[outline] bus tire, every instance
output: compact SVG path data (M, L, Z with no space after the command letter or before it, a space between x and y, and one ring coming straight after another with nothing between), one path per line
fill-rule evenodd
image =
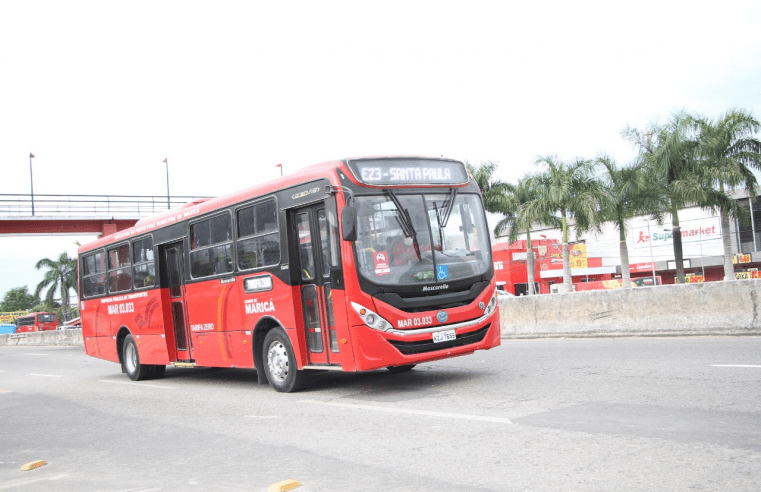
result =
M262 355L262 359L267 378L270 384L276 391L290 393L298 390L303 378L303 374L298 370L293 348L287 335L282 328L274 328L267 333L264 339Z
M151 366L152 372L149 378L152 379L159 379L163 377L165 373L166 367L165 365L153 365Z
M387 370L393 374L398 374L408 372L413 369L416 365L417 364L409 364L407 365L395 366L391 366L387 367Z
M149 379L153 372L152 366L144 365L140 363L137 345L133 336L131 335L127 335L124 341L123 350L123 366L124 370L130 379L134 381Z

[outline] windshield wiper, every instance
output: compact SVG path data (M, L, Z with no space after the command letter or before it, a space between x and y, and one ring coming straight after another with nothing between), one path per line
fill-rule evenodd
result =
M414 249L420 261L422 255L420 254L416 231L410 217L408 210L403 207L392 189L386 189L385 191L389 196L397 209L397 213L396 218L405 236L413 239Z
M450 191L449 195L443 204L441 210L436 210L437 219L440 229L445 228L447 224L452 211L454 207L454 204L457 193L457 188L452 187Z

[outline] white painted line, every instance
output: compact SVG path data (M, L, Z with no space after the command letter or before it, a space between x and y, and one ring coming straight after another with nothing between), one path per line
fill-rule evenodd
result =
M167 386L163 385L156 385L139 382L114 381L107 380L99 380L99 382L118 384L131 385L142 388L144 387L151 388L169 389L172 390L176 389L176 387Z
M714 367L726 367L745 368L761 368L761 365L721 365L715 364L711 366Z
M511 420L505 418L453 413L419 410L389 407L385 407L357 404L349 404L309 400L302 400L303 403L354 409L368 410L392 413L435 417L490 422L508 424L513 424Z
M253 415L249 415L251 416L247 416L247 418L267 419L279 419L282 417L275 415L269 415L263 416Z
M22 490L26 486L36 484L43 482L52 482L69 477L69 471L55 475L49 476L41 476L29 479L21 479L0 484L0 490Z
M40 374L31 373L33 374L27 374L27 376L32 376L47 377L62 378L65 376L59 375Z

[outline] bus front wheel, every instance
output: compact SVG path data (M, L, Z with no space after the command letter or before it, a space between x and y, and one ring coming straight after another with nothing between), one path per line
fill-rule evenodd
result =
M126 373L131 380L136 381L150 379L161 378L164 374L166 366L162 365L151 365L141 364L135 340L132 335L127 335L124 341L122 362Z
M416 365L417 364L407 364L409 365L395 366L391 366L387 367L387 370L391 372L393 374L398 374L407 372L413 369Z
M294 353L289 339L285 332L280 328L276 328L269 331L265 337L263 347L263 357L264 367L268 381L275 390L279 392L292 392L297 391L304 376L298 371Z

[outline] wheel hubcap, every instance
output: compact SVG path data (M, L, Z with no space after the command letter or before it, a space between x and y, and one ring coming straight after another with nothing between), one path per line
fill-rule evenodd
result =
M275 341L269 346L267 360L270 374L279 381L283 381L288 377L289 366L288 355L284 345L280 341Z
M137 365L137 352L132 344L128 344L126 350L125 359L125 363L127 371L131 373L134 372Z

